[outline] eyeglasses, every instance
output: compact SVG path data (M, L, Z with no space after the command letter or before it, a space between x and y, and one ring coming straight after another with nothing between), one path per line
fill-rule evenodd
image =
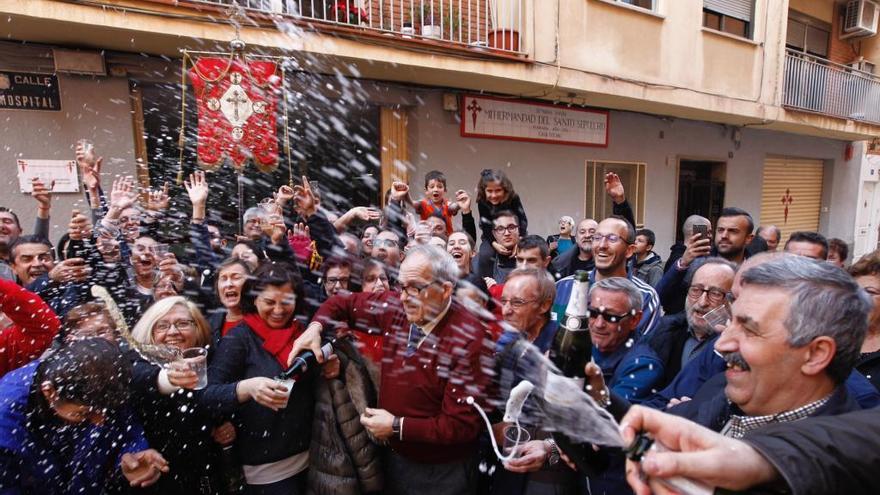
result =
M417 284L402 284L400 287L402 291L411 297L419 297L427 288L436 283L437 282L430 282L426 284L415 285Z
M325 279L324 283L329 286L332 287L338 284L343 287L347 287L350 281L350 277L329 277Z
M120 223L126 224L131 223L138 223L141 221L141 217L137 215L132 215L134 216L121 216L119 219Z
M724 300L727 293L717 288L705 288L699 285L692 285L688 290L688 297L697 300L705 293L709 302L716 304Z
M391 239L373 239L373 247L381 248L382 247L387 247L391 248L394 247L398 247L399 245L398 241Z
M600 308L588 307L588 314L591 319L595 319L601 316L606 322L611 323L618 323L626 318L634 315L635 311L631 311L625 314L619 315L607 312Z
M606 240L611 244L617 243L618 241L622 241L627 244L631 244L626 239L616 234L594 234L591 238L592 243L600 243L604 240Z
M492 229L495 234L512 233L517 232L519 227L515 223L507 226L497 226Z
M173 325L178 331L187 331L193 329L195 325L195 321L190 319L181 319L173 322L169 322L163 321L157 322L154 326L154 330L161 332L168 332Z
M510 298L512 299L505 298L501 298L500 301L501 306L505 306L505 305L509 304L515 309L519 309L526 305L537 301L537 299L533 299L529 300L520 298Z

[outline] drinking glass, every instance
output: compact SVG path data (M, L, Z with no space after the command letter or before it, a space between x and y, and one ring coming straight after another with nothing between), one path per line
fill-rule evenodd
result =
M207 371L207 350L202 347L194 347L182 350L182 358L189 366L191 370L197 374L198 380L195 390L200 390L205 388L208 384Z

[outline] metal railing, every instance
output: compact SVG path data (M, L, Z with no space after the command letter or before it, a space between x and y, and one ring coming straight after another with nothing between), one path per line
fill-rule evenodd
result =
M526 24L525 0L196 0L192 3L198 3L227 6L237 5L243 8L264 13L291 16L305 20L375 31L387 35L410 39L420 39L478 48L491 48L507 52L524 53L522 38Z
M813 58L802 53L789 50L786 55L783 106L854 120L880 124L880 79L872 74L826 60Z

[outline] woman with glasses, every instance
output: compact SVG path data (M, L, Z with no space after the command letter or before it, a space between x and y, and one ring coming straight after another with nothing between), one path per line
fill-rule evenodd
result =
M269 262L259 267L245 283L241 293L242 322L223 337L209 366L209 387L216 385L238 385L240 395L241 384L253 379L267 380L259 388L250 391L255 401L244 403L237 409L234 420L237 433L234 450L242 463L247 486L245 492L251 494L300 494L305 492L314 405L313 369L304 381L289 386L270 379L285 371L294 340L303 332L304 327L297 318L305 310L303 284L299 274L280 264Z
M222 426L222 418L233 413L239 401L234 386L199 387L198 366L207 366L207 356L202 357L203 361L191 360L185 361L181 354L184 350L209 346L211 342L210 330L207 322L195 304L180 296L171 296L158 301L147 310L131 332L133 340L144 346L161 346L166 352L162 355L177 356L164 362L152 362L132 351L130 357L133 363L133 378L132 385L135 409L139 414L150 446L161 452L169 462L170 471L150 491L154 493L169 494L218 494L226 492L219 467L221 447L219 439L231 444L232 440L222 435L235 435L230 423Z

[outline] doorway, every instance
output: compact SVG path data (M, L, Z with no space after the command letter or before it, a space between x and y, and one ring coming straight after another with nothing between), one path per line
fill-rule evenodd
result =
M687 217L696 214L710 219L714 223L720 213L724 203L726 168L726 162L701 160L680 159L679 164L677 220L675 227L675 236L676 242L684 242L681 227Z

